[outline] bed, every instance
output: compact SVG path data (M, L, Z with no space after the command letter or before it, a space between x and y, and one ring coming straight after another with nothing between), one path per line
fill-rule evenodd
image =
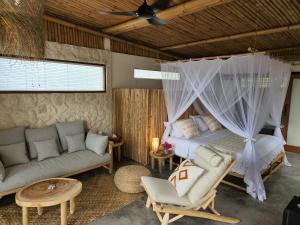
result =
M189 139L174 137L170 137L166 140L173 145L175 150L175 154L181 158L185 158L194 159L195 155L195 150L199 145L203 146L207 146L209 145L221 151L229 153L237 160L237 162L231 171L229 176L227 176L223 182L229 185L245 191L246 187L242 179L245 173L245 169L241 163L241 154L245 144L243 138L233 133L226 129L222 129L215 132L207 131L201 134L201 136ZM257 150L257 162L261 172L264 181L268 179L271 175L279 169L284 166L284 158L283 143L279 138L269 135L257 134L255 145Z

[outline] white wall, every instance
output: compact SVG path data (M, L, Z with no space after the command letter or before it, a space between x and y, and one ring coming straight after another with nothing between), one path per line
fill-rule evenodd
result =
M156 70L160 71L160 66L156 59L144 57L112 52L112 87L115 88L161 88L162 84L161 80L141 79L134 79L134 69L141 69Z

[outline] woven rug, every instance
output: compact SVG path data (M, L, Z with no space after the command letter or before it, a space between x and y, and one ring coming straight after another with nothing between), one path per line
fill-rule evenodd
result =
M113 176L108 174L106 169L97 169L92 171L73 177L80 180L83 184L83 189L80 195L76 199L76 212L72 215L68 214L68 225L83 225L88 224L94 220L107 214L115 211L129 204L138 198L143 194L128 194L120 192L114 185ZM29 209L29 224L31 225L35 224L44 225L55 225L60 224L60 210L59 206L54 206L45 208L42 216L37 216L37 210L34 208ZM13 197L10 197L12 202L0 207L0 225L18 225L22 224L22 215L21 208L14 203L13 201ZM4 199L0 201L6 200Z

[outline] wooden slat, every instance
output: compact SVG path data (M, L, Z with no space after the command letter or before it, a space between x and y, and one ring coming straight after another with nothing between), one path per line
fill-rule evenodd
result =
M113 89L113 128L114 132L122 136L125 144L125 148L124 155L129 158L146 165L149 163L149 154L152 138L157 137L161 138L164 130L164 123L167 119L167 114L165 106L163 90L159 89L125 89ZM191 115L196 113L192 107L190 107L181 118L187 118Z

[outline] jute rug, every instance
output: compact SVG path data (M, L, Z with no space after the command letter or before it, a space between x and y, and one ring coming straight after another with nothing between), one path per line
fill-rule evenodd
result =
M68 214L68 225L83 225L88 224L94 220L107 214L115 211L129 204L138 198L143 194L128 194L120 192L114 185L113 176L108 174L107 170L101 169L98 169L73 177L82 181L83 185L83 190L76 200L76 212L72 215ZM59 206L46 207L42 216L37 216L37 210L32 207L29 211L29 225L55 225L60 224L60 210ZM0 225L18 225L22 224L22 215L21 208L15 204L11 196L13 202L0 207Z

